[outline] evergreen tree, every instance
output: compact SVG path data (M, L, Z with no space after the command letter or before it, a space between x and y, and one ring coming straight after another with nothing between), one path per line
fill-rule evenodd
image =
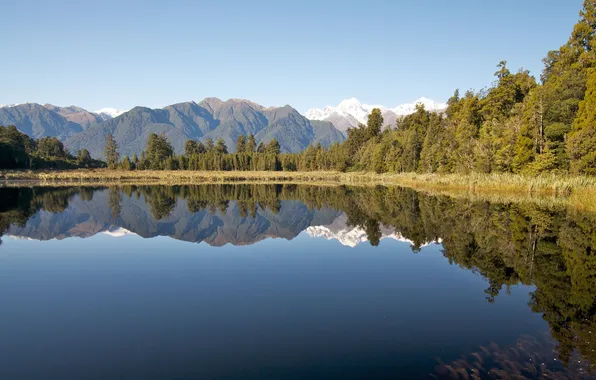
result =
M207 138L205 142L205 148L207 152L213 152L214 150L214 143L212 138Z
M567 146L568 151L571 162L571 168L574 173L578 173L596 175L596 69L592 69L589 76L586 93L584 99L580 104L577 116L573 123L572 129L569 135Z
M65 149L63 144L60 140L55 137L45 137L37 140L37 153L42 157L51 159L52 158L67 158L68 153Z
M246 143L246 145L245 149L247 153L251 153L255 152L256 148L256 141L254 135L250 134Z
M235 152L238 153L242 153L246 151L246 137L243 135L239 135L236 142L236 148Z
M115 169L119 161L118 144L111 133L106 136L106 144L104 149L104 153L109 169Z
M196 155L194 154L199 154L198 147L198 145L196 141L190 139L185 142L184 149L184 154L187 156Z
M120 165L121 169L126 170L132 170L132 164L128 156L125 156L122 160L122 161Z
M159 135L152 133L149 137L147 142L146 147L144 152L145 158L148 162L145 166L146 166L152 169L164 169L165 161L173 156L174 152L172 145L168 141L165 135Z
M374 108L368 116L367 127L367 135L368 139L374 138L380 135L383 125L384 121L381 110L378 108Z
M276 155L280 154L280 146L277 140L276 139L272 139L267 145L265 149L265 152L268 154L272 154Z
M221 154L227 154L228 152L227 147L223 139L221 138L219 138L216 143L214 149L216 153Z
M78 164L83 167L87 167L91 164L92 160L92 159L88 150L86 149L82 149L76 152L76 159Z

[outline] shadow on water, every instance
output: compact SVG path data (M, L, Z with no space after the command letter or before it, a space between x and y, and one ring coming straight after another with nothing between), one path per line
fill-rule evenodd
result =
M496 303L502 290L521 283L535 286L528 307L549 323L550 337L523 337L512 347L484 346L452 362L438 364L433 377L476 378L500 378L515 374L523 377L588 377L594 374L589 363L596 363L596 310L596 257L593 252L596 241L596 215L555 205L549 206L526 203L495 203L429 195L402 188L321 187L298 185L238 185L173 186L129 186L106 188L0 188L0 231L6 234L42 240L75 236L88 237L97 233L121 228L143 237L164 236L191 242L203 242L217 246L226 244L247 245L272 237L292 239L309 228L324 226L329 233L355 228L363 232L370 245L375 246L389 233L397 234L411 242L414 253L430 242L441 242L443 254L451 263L484 276L490 286L485 290L487 302Z

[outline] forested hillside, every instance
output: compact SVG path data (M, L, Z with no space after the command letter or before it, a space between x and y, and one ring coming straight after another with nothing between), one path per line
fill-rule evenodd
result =
M15 126L4 127L0 126L0 168L17 169L49 169L97 168L105 166L104 162L92 159L88 151L84 149L77 151L74 156L65 148L63 143L57 137L46 137L35 140L31 138L27 135L18 131Z
M380 112L371 115L367 126L350 130L348 141L344 142L346 165L356 170L369 170L380 172L418 171L423 172L508 172L533 174L556 171L596 175L596 0L586 0L578 22L575 26L568 42L557 50L549 52L544 60L544 69L538 81L525 70L511 72L504 61L498 64L494 86L480 92L468 91L462 94L457 90L449 100L445 117L428 112L419 106L417 112L398 121L394 129L380 133Z

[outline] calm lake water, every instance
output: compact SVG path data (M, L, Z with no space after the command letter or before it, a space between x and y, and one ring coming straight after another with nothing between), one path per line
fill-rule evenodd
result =
M362 188L283 185L208 185L185 187L53 188L0 188L0 379L373 379L506 378L506 374L532 378L592 378L590 360L596 363L596 254L596 215L570 210L562 206L489 202L431 196L400 188Z

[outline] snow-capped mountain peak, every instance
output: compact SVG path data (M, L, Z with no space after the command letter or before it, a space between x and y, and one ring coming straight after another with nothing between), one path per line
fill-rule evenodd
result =
M390 110L401 116L410 114L415 112L417 104L420 104L424 106L426 110L431 111L439 111L443 110L447 108L447 104L445 103L437 102L431 99L426 98L422 97L412 103L400 105Z
M119 237L123 237L129 235L136 235L134 236L138 235L122 227L113 226L108 229L107 230L102 232L102 234L112 237L118 238Z
M104 120L114 118L121 115L127 111L118 110L113 108L107 107L102 108L102 109L95 111L94 112L104 119Z
M343 213L329 225L311 226L306 229L306 234L312 237L324 238L328 240L335 240L345 246L354 247L361 243L369 241L368 239L366 231L360 227L349 226L347 223L347 216ZM392 228L381 226L381 240L389 239L407 243L413 246L416 244L409 239L405 238L402 234ZM420 248L436 243L432 241L424 243ZM442 243L439 239L438 243Z
M374 108L378 108L382 111L385 118L389 123L393 123L398 116L403 116L411 114L415 112L417 104L423 104L426 110L433 111L441 111L447 108L447 104L423 97L418 99L411 103L399 105L393 108L389 108L381 105L373 105L363 104L357 99L353 97L341 101L336 107L328 106L322 109L316 108L312 108L307 111L305 115L308 119L315 120L323 120L332 122L337 129L345 133L349 127L355 127L360 123L366 124L368 115Z

